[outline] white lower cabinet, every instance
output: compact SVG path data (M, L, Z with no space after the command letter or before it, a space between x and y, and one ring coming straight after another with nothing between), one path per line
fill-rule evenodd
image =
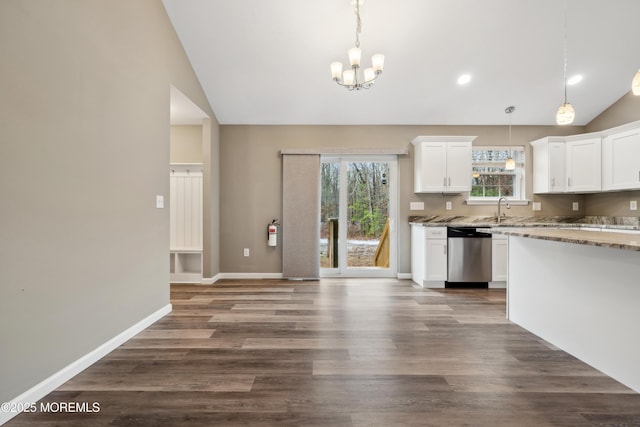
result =
M426 230L426 245L425 254L426 258L425 271L425 282L428 282L429 287L444 287L444 283L447 279L447 227L433 227Z
M412 280L421 287L444 287L447 276L447 231L446 227L425 227L417 225L412 225L411 230L411 244Z
M507 278L508 258L508 236L495 234L492 237L492 282L506 282Z

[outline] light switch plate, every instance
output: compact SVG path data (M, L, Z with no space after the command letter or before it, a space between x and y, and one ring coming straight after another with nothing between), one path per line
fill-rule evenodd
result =
M573 202L572 205L572 210L574 211L578 211L579 209L579 202Z
M249 248L244 248L243 253L244 257L248 257L250 256L250 252Z
M424 202L410 202L410 210L424 210Z
M535 211L541 211L541 202L533 202L532 205L532 210Z
M631 200L629 209L633 211L637 210L637 201L635 200Z
M161 209L165 208L164 207L164 196L162 195L157 195L156 198L156 208Z
M448 200L445 204L445 209L448 210L452 210L452 203L449 201Z

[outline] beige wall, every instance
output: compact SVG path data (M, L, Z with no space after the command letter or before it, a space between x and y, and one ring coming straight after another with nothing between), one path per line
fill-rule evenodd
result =
M586 126L586 132L592 132L599 131L635 121L640 120L640 96L634 96L630 90L627 94L622 97L599 115Z
M169 131L169 91L172 83L210 116L214 116L159 0L115 1L108 0L78 1L4 0L0 2L0 49L2 56L0 128L0 324L0 403L10 400L169 303L168 271L169 209L155 209L155 195L168 197ZM208 221L212 237L218 232L218 124L212 119L209 137L211 210ZM218 259L217 244L213 243L212 258Z
M475 145L508 145L507 127L503 126L266 126L224 125L220 127L221 141L221 246L220 267L222 272L247 272L270 273L281 272L281 248L269 248L266 244L266 225L272 218L281 218L282 206L282 167L280 150L286 148L351 147L410 148L410 155L399 159L400 190L399 195L399 273L410 272L408 216L438 214L493 215L496 211L495 206L468 206L463 203L463 196L419 195L413 193L413 162L411 140L419 135L478 135ZM531 159L531 149L527 142L548 135L566 135L584 132L584 127L551 127L517 126L513 128L512 145L526 145L527 158ZM541 215L571 215L571 201L582 201L584 196L547 196L533 198L542 202ZM509 215L533 215L530 206L514 207L509 211ZM408 211L410 201L425 201L425 211ZM445 211L446 200L452 200L454 211ZM244 247L251 248L251 257L242 257ZM531 195L531 179L527 183L527 194ZM527 166L527 175L531 175L531 162Z
M474 145L508 145L507 126L228 126L221 126L221 245L220 270L224 272L257 272L264 273L281 271L281 249L266 248L264 230L268 220L281 216L282 187L280 150L284 148L321 147L379 147L410 148L410 155L399 159L400 188L399 201L399 273L410 272L409 251L409 228L405 220L411 215L493 215L496 211L495 206L469 206L464 203L465 195L454 196L413 194L413 161L410 141L417 135L478 135ZM629 211L629 200L640 200L640 192L634 191L581 195L532 195L532 179L527 179L526 194L531 200L541 202L541 212L533 212L531 206L513 206L508 215L581 215L638 216L637 211ZM532 177L532 151L528 142L546 136L562 136L601 130L640 119L640 98L628 93L585 127L533 126L513 126L512 144L526 146L526 176ZM425 203L425 211L408 211L410 201L421 201ZM250 247L252 256L247 258L242 256L242 247ZM445 211L445 201L452 201L453 211ZM579 211L572 211L572 202L579 202Z
M203 149L203 130L202 125L172 125L170 131L170 163L203 163L204 158Z

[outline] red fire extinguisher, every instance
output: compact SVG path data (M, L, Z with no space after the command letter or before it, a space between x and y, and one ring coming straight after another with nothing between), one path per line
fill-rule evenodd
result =
M270 224L269 223L267 228L268 234L268 246L274 247L277 246L278 225L277 220L278 219L274 219Z

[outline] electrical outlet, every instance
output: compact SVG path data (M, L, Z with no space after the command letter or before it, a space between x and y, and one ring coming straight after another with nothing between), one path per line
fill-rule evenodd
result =
M250 252L249 248L244 248L244 257L248 257L250 256Z
M637 201L635 200L631 200L630 202L629 209L633 211L637 210Z
M449 201L448 200L445 204L445 209L448 210L452 210L452 203Z
M579 202L574 202L573 201L572 206L573 211L578 211L579 209Z
M541 202L533 202L532 205L532 210L535 211L541 211Z

